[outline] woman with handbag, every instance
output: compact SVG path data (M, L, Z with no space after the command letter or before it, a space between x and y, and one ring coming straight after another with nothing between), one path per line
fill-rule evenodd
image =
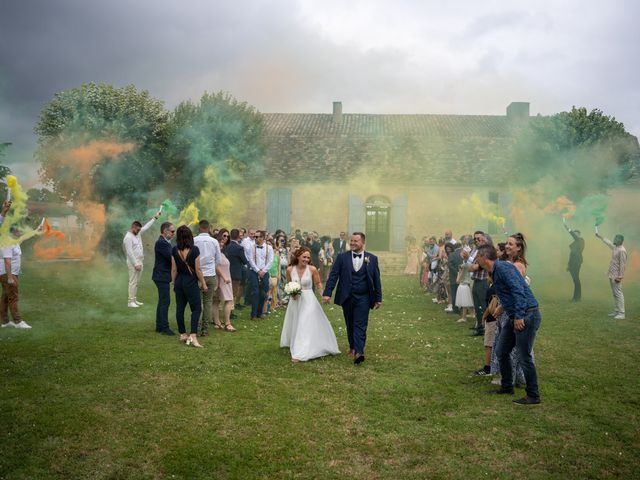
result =
M176 245L172 250L172 278L176 300L176 319L180 336L180 340L190 346L202 348L197 338L198 323L202 309L200 290L207 291L207 286L204 279L200 265L200 253L198 247L194 245L193 234L188 226L182 225L176 230ZM190 335L186 334L184 315L187 303L189 304L191 311Z

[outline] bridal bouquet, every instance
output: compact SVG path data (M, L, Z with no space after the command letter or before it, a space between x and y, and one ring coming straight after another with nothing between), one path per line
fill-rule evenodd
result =
M301 291L301 286L298 282L294 281L291 281L286 284L284 288L285 293L293 297L300 295Z

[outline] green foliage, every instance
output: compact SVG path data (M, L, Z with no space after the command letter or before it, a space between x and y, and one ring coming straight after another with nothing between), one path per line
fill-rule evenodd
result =
M27 195L30 201L43 202L57 203L62 202L61 197L54 192L46 188L42 188L40 189L36 188L32 188L27 191Z
M262 137L263 117L256 109L245 102L240 102L228 93L220 92L214 94L205 92L197 105L187 101L178 105L171 116L172 140L170 150L170 163L184 192L191 192L191 199L198 195L205 185L204 170L210 166L214 167L221 185L239 179L239 175L251 169L257 169L263 153Z
M48 266L25 260L20 299L21 313L34 330L0 329L0 361L4 367L0 403L1 478L22 479L388 479L635 479L640 467L637 364L640 327L637 315L616 322L605 317L610 301L603 277L601 299L595 286L575 305L553 298L570 294L568 289L540 298L544 317L534 346L543 403L535 407L514 407L511 396L489 394L489 378L470 375L483 360L483 341L423 295L415 278L383 277L384 306L370 314L366 363L355 368L344 354L292 365L287 349L278 348L284 313L281 309L259 322L249 320L248 310L237 311L236 334L212 330L211 336L200 339L204 349L188 348L174 337L160 336L153 331L156 289L145 272L138 295L146 304L137 310L126 308L127 269L123 262L113 267L60 262ZM348 345L341 311L333 305L324 307L343 351ZM628 315L640 307L638 295L629 295ZM170 323L175 329L175 304L172 300Z
M11 174L11 169L8 167L4 165L0 165L0 178L3 178ZM4 157L7 149L11 144L12 143L6 142L2 143L0 143L0 158Z
M552 195L569 194L573 200L578 200L588 195L601 192L628 179L640 161L640 149L637 138L627 132L623 124L595 109L589 112L584 108L573 107L570 112L562 112L550 117L534 117L529 123L529 127L522 130L515 150L519 170L518 181L530 185L546 177L555 178Z
M151 97L147 91L139 91L132 85L122 88L116 88L110 85L89 83L56 94L54 98L42 111L35 131L39 138L39 147L37 156L41 163L41 176L43 181L51 184L55 192L67 200L90 199L106 203L115 198L125 201L132 200L140 192L146 192L163 181L165 168L164 161L169 139L168 116L162 102ZM89 145L93 141L113 142L121 144L134 143L135 149L119 155L108 155L100 151L93 167L79 169L77 164L68 161L70 150Z

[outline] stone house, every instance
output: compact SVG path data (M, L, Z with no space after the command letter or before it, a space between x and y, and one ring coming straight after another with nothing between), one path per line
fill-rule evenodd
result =
M428 115L344 114L341 102L333 102L333 114L265 114L266 168L260 178L247 179L247 209L239 220L240 224L264 226L270 231L280 228L289 232L297 228L337 236L339 231L364 231L367 236L367 248L374 251L404 252L408 235L419 237L427 233L441 235L447 227L457 235L479 228L490 232L497 231L498 226L460 207L460 201L474 193L498 215L505 215L510 202L508 189L499 187L508 184L508 168L496 170L496 166L512 163L512 150L518 129L529 117L529 103L513 102L507 108L505 116L479 115Z

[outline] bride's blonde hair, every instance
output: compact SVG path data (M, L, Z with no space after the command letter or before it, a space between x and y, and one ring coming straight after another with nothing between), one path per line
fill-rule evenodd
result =
M299 262L299 258L303 253L308 252L311 256L311 250L307 247L303 246L299 248L293 253L292 265L296 266Z

